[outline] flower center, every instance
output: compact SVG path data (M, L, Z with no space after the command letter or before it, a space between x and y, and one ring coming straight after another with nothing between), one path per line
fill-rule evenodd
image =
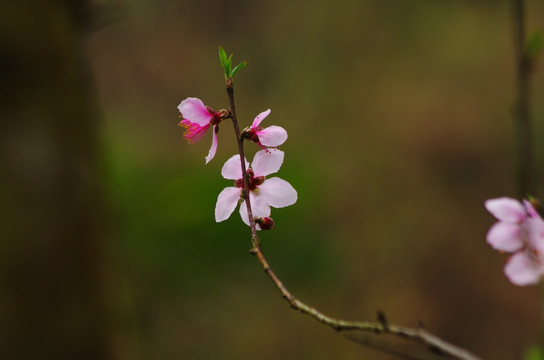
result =
M252 169L247 169L246 173L248 178L248 186L250 191L254 191L258 190L258 186L262 184L265 180L265 176L257 176L256 178ZM235 187L242 188L243 188L243 178L242 178L235 180Z
M208 106L206 109L213 117L210 121L210 125L216 125L220 123L222 119L221 116L221 112L217 112L212 109Z
M256 132L264 130L263 129L263 128L259 126L256 127L251 129L249 137L250 140L254 142L259 142L259 138Z

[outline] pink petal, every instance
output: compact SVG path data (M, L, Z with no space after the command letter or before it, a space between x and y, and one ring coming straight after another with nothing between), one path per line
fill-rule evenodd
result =
M537 250L544 255L544 221L540 218L529 218L522 224L521 229L525 232L527 244L528 246Z
M210 161L212 160L216 153L218 145L217 126L218 125L214 125L212 132L212 144L208 154L205 158L206 162L206 164Z
M178 107L178 109L182 115L182 117L192 122L202 126L209 124L213 116L207 109L203 102L197 98L188 98L183 100Z
M265 180L259 187L260 194L271 207L280 208L292 205L297 201L297 193L295 189L286 181L277 177L276 177Z
M523 200L523 204L527 213L528 213L529 217L534 218L540 218L541 220L541 216L540 215L533 206L528 200Z
M261 150L255 154L251 167L253 169L255 176L266 176L273 173L277 172L280 168L283 162L284 156L284 152L280 150L276 149L269 149L267 150Z
M234 210L240 198L241 193L241 189L234 187L226 187L219 195L216 204L215 212L215 216L216 222L220 222L228 219Z
M518 223L522 221L526 217L526 213L524 208L520 202L514 199L506 197L500 197L502 198L491 199L486 201L485 204L486 209L499 220L502 221L512 223Z
M262 121L263 120L270 114L271 110L269 109L261 113L255 118L253 123L251 127L254 128L258 126Z
M507 252L514 252L522 248L524 244L522 243L521 235L520 226L515 224L503 222L496 222L490 229L487 234L487 241L494 249Z
M242 172L241 168L240 155L236 154L226 161L221 171L222 176L226 179L235 180L242 178ZM245 160L246 170L249 166L248 161L244 159Z
M266 217L270 216L271 211L268 205L260 195L255 195L255 192L250 192L250 202L252 210L253 217ZM245 224L249 226L250 224L245 201L240 205L240 214L242 219ZM258 231L261 228L256 224Z
M521 286L529 285L538 283L543 271L542 266L536 266L524 252L518 252L509 259L504 268L504 272L511 282L516 285Z
M262 130L256 132L257 135L262 145L269 147L276 147L282 145L287 139L288 135L285 129L281 127L273 125Z

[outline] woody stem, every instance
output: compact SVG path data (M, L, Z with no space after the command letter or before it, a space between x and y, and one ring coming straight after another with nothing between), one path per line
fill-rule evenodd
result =
M243 181L243 188L242 195L246 205L249 219L252 238L252 242L253 248L260 247L260 240L257 235L255 222L253 216L249 194L249 181L247 171L245 164L245 160L243 143L244 139L241 135L237 119L234 99L233 78L228 78L226 82L226 90L229 98L231 117L238 145Z

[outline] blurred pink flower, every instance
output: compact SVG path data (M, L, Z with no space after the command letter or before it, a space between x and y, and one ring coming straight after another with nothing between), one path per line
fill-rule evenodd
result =
M263 149L270 147L275 147L279 146L285 142L288 136L286 130L281 127L273 125L263 129L259 124L270 114L271 110L269 109L257 115L252 125L249 129L244 130L244 136L249 139L255 142Z
M522 204L514 199L506 197L486 200L485 206L488 211L499 220L490 229L487 234L487 242L496 250L513 253L504 267L504 272L511 282L520 286L535 284L539 282L540 278L544 273L544 221L528 200L524 200Z
M266 176L277 172L283 163L284 153L277 149L270 149L268 150L262 150L256 153L251 165L245 160L249 184L250 194L249 194L252 211L254 218L260 217L265 218L270 216L271 211L270 207L280 208L292 205L297 201L297 191L287 182L277 177L266 179ZM233 155L224 165L221 172L225 179L235 180L234 187L227 187L219 194L216 205L215 212L215 218L218 223L229 218L240 200L242 200L243 179L239 155ZM245 224L250 224L245 201L242 201L240 208L240 214ZM257 229L260 230L259 224L256 224Z
M212 143L209 153L206 157L206 165L215 155L217 150L218 142L217 133L219 129L218 126L221 120L221 112L216 112L206 105L198 98L187 98L181 102L178 108L183 117L178 126L184 126L186 130L183 136L189 143L195 143L199 141L210 127L213 126Z

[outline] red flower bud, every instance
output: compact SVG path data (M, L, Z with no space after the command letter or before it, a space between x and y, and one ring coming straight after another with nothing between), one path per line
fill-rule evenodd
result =
M269 230L273 229L274 225L274 222L272 218L268 217L263 217L265 218L260 217L256 217L258 218L255 218L255 222L260 226L262 230Z

